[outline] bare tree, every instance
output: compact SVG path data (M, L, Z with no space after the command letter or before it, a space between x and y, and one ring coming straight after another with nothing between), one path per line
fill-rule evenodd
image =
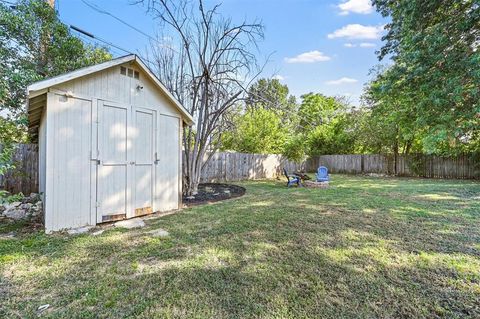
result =
M144 0L136 2L145 5L147 10L160 20L167 29L163 33L171 32L170 37L159 37L151 43L151 53L155 70L160 79L175 96L189 111L194 116L196 124L192 127L184 127L183 142L185 155L184 170L184 188L187 195L195 194L200 180L201 172L219 146L220 138L226 127L225 116L229 109L243 99L246 86L258 75L259 70L254 52L257 48L257 41L263 37L263 27L259 22L234 24L230 19L223 18L218 12L219 4L207 10L202 0L191 1Z

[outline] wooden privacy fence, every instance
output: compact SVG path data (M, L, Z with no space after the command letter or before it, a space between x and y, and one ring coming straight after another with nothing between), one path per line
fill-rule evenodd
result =
M475 179L480 179L480 156L468 154L454 157L446 157L418 154L400 155L396 156L390 155L324 155L314 158L308 159L306 167L308 171L315 171L317 167L321 165L325 166L333 173L362 174L367 174L372 173L402 176L434 178Z
M305 162L301 163L297 163L286 159L281 155L263 154L233 153L225 152L218 152L213 155L211 159L202 172L201 182L211 182L234 181L253 179L275 178L282 175L284 166L289 172L305 170Z
M17 193L21 192L25 194L29 194L33 192L38 192L38 144L18 144L12 158L15 168L9 171L4 175L0 175L0 189L4 189L12 193ZM0 145L0 153L2 149L2 145Z
M213 182L236 181L251 179L276 178L283 174L282 169L286 168L289 172L300 171L315 171L321 165L328 167L331 173L366 174L373 173L390 175L435 178L480 179L480 155L463 155L455 157L444 157L416 154L395 156L391 155L327 155L311 158L301 163L290 161L279 155L236 153L220 152L214 154L210 161L206 166L201 177L201 182ZM22 192L26 194L33 192L38 192L38 144L18 144L13 159L16 168L0 176L0 189L5 189L12 193Z
M305 163L297 163L287 160L280 155L249 154L243 153L215 153L205 168L201 177L201 182L211 182L234 181L253 179L274 178L283 175L282 169L285 167L289 172L305 170ZM4 176L0 175L0 189L5 189L12 193L22 192L26 194L33 192L38 192L38 144L19 144L13 157L13 161L15 165L15 169L8 172Z

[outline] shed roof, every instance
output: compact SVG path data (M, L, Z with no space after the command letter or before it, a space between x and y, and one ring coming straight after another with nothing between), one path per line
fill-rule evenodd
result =
M143 62L137 55L131 54L102 63L80 69L54 77L36 82L27 87L29 120L30 124L30 129L35 129L38 125L40 119L41 111L46 101L44 94L50 87L78 78L97 72L116 66L129 62L135 61L140 68L167 97L182 115L183 121L189 125L193 125L194 121L192 116L168 90Z

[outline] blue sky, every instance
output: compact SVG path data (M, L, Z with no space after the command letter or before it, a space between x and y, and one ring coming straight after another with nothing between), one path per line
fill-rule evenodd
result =
M236 21L260 19L265 26L265 39L260 43L258 55L261 60L272 54L263 74L266 77L276 76L290 88L292 94L299 95L310 92L317 92L329 95L348 95L353 103L357 104L364 84L369 80L368 70L379 63L374 52L381 47L382 26L387 22L370 5L370 0L225 0L221 1L207 0L207 6L221 2L220 12ZM145 52L149 39L111 17L97 12L90 8L80 0L56 0L61 19L68 24L72 24L131 52ZM107 11L147 33L152 35L156 33L157 23L153 18L147 15L141 6L131 6L129 0L86 0ZM114 55L118 56L126 53L114 49Z

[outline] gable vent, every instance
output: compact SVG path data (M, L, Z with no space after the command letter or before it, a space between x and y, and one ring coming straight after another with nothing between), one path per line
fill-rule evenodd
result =
M127 68L122 66L121 68L120 66L120 73L121 75L125 75L129 77L132 77L136 79L139 79L139 71L134 70L130 68Z

